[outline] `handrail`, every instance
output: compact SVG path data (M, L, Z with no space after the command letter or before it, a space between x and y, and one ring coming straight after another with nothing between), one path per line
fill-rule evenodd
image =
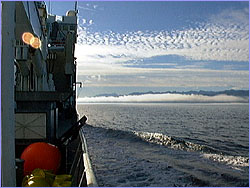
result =
M90 187L98 187L98 186L92 167L89 157L87 147L86 140L83 133L83 127L82 127L79 132L80 138L81 138L82 146L83 155L83 159L85 170L84 170L86 174L87 186Z

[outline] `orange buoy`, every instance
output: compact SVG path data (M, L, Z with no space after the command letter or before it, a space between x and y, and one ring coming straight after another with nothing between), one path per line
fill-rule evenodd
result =
M21 156L21 159L25 160L24 163L24 175L27 175L31 173L34 169L38 168L46 170L52 170L55 174L59 167L60 167L61 155L60 151L59 151L58 147L54 146L54 145L43 142L38 142L30 145L24 150Z

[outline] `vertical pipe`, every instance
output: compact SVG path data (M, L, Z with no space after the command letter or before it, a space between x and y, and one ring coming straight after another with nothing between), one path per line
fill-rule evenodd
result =
M75 1L75 12L77 12L77 1Z
M14 15L15 15L15 1L1 1L2 8L2 13L1 18L2 24L2 28L1 32L2 34L1 55L2 53L1 60L1 186L6 187L16 187L16 179L15 156L15 135L14 112L14 48L13 44L15 37L14 33L15 23Z

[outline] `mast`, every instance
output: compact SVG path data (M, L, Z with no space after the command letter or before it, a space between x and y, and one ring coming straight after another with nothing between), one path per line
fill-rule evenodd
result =
M16 187L16 178L15 155L15 135L14 110L14 48L13 44L15 37L14 33L15 23L14 15L15 15L15 1L2 1L2 31L1 58L1 118L1 136L2 134L1 143L1 179L1 186L6 187Z

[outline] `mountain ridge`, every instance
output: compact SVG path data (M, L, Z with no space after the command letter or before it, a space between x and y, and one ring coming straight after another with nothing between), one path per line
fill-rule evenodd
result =
M202 90L196 91L190 90L192 91L184 91L180 92L176 91L172 91L156 92L152 91L144 92L134 92L127 94L122 95L115 93L106 93L97 95L94 97L114 97L127 96L138 95L155 94L174 94L191 95L201 95L208 96L225 95L243 97L249 97L249 90L236 90L230 89L232 90L216 91L206 91Z

